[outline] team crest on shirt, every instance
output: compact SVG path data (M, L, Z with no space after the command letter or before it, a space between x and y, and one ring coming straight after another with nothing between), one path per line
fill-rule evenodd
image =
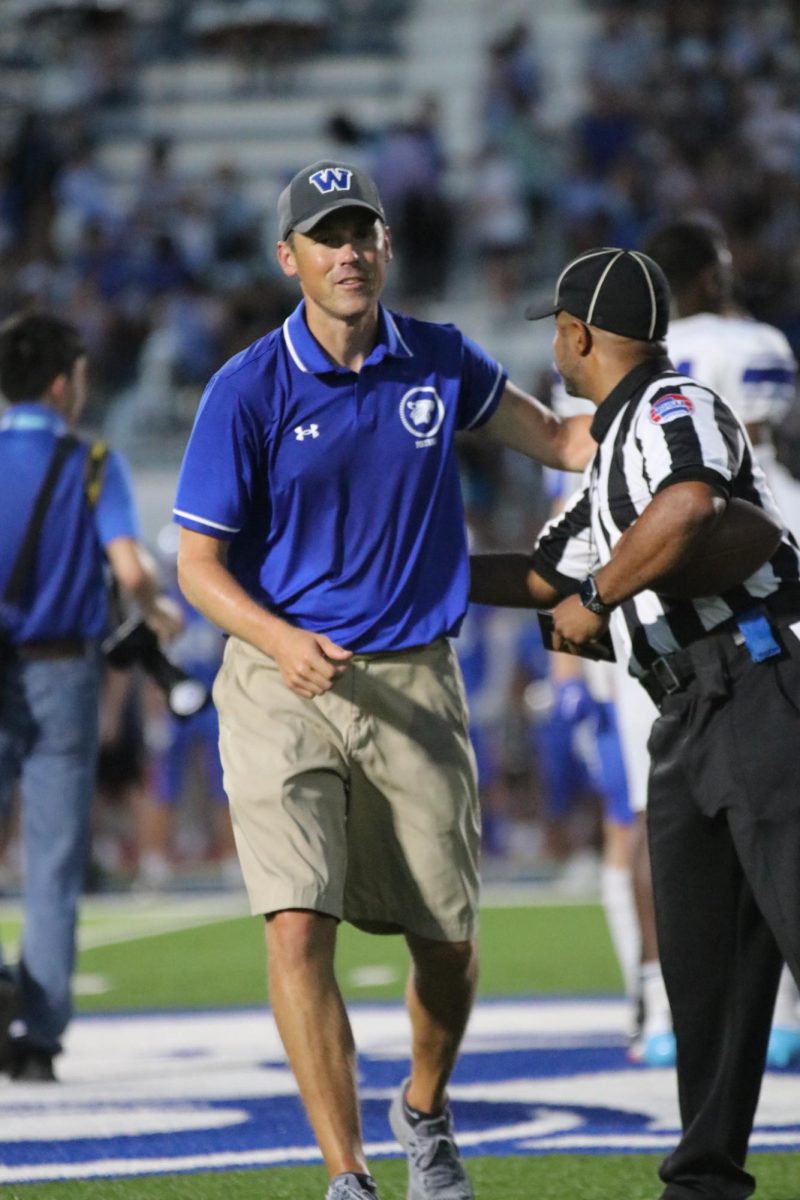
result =
M399 414L404 427L415 439L418 448L434 445L443 421L445 412L444 403L434 388L429 386L414 387L406 392L400 401Z
M679 393L664 395L651 403L649 416L651 421L657 425L662 425L683 416L691 416L695 410L695 404L686 396Z

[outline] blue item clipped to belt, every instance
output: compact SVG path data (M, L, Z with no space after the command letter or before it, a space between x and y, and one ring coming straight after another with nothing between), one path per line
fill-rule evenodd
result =
M739 614L736 618L736 623L741 634L751 659L755 662L760 662L780 654L782 649L776 640L768 617L762 607L756 607Z

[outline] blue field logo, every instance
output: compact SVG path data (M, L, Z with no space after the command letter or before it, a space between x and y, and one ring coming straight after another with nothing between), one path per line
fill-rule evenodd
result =
M229 1169L321 1161L271 1019L265 1011L238 1011L213 1013L82 1018L71 1027L58 1088L6 1083L0 1086L0 1184ZM674 1071L633 1067L627 1062L622 1030L627 1013L622 1001L489 1002L477 1007L450 1092L459 1142L464 1154L519 1155L549 1153L667 1152L677 1141L679 1128ZM398 1006L354 1006L351 1011L359 1056L360 1091L368 1156L376 1158L400 1154L386 1121L389 1101L407 1072L408 1020ZM793 1150L800 1148L800 1115L797 1110L798 1072L768 1072L762 1093L752 1149Z

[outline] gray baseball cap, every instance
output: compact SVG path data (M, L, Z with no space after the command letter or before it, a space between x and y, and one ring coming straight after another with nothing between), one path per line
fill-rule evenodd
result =
M281 242L293 231L307 233L329 212L346 207L358 207L366 209L385 222L385 214L376 185L370 176L362 169L350 164L333 160L322 160L300 170L280 194L277 205L278 235Z

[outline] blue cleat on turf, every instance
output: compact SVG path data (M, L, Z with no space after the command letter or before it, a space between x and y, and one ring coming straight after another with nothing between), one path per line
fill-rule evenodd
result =
M675 1035L671 1030L660 1033L651 1035L644 1039L642 1050L641 1061L644 1065L651 1067L670 1067L676 1064L676 1048Z
M771 1068L785 1068L800 1060L800 1029L792 1028L773 1027L770 1034L767 1053L767 1066Z

